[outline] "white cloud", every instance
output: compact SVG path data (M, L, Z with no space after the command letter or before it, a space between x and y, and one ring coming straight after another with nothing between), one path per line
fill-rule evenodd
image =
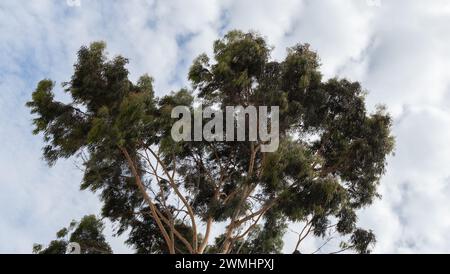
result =
M450 252L449 235L450 218L446 216L450 209L450 176L447 165L450 161L450 147L447 143L450 136L450 69L448 62L450 49L449 26L450 4L446 1L368 1L364 0L344 1L333 0L311 1L208 1L64 1L36 0L25 3L11 0L0 2L0 64L0 141L3 145L0 158L0 194L0 252L30 252L33 242L45 242L52 238L55 231L70 221L87 213L98 212L99 204L96 197L88 192L78 192L80 175L70 160L50 169L40 160L40 139L31 135L30 115L24 104L38 80L48 76L58 82L67 80L70 76L77 48L96 40L106 40L110 54L122 54L130 59L130 72L133 79L146 72L155 77L157 93L161 95L171 90L187 85L186 72L193 58L202 52L211 52L212 42L229 29L256 30L268 38L270 44L276 47L272 57L279 59L284 56L286 47L307 42L321 55L325 77L343 76L359 81L369 90L368 101L370 108L379 103L386 103L395 118L394 132L397 138L396 156L390 158L388 171L379 188L384 197L362 213L360 224L375 230L378 240L376 252ZM305 244L305 250L312 250L321 242L313 239ZM291 252L294 235L288 233L286 251ZM127 251L118 240L114 240L114 250Z

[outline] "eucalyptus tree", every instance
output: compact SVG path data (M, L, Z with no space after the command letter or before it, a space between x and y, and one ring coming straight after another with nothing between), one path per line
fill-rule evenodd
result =
M45 247L40 244L35 244L33 247L33 253L40 254L66 254L69 244L73 243L79 245L81 254L112 254L112 250L110 246L107 242L103 233L104 227L104 223L94 215L86 215L79 221L72 221L68 227L65 227L59 230L56 234L57 239L52 241Z
M337 78L323 80L317 54L305 43L288 48L286 57L281 62L270 58L271 49L259 34L232 31L213 43L213 56L203 54L194 60L188 75L193 89L182 89L159 98L155 97L152 78L144 74L135 84L130 80L126 58L118 56L108 60L103 42L96 42L79 50L73 76L61 87L72 97L66 104L55 99L53 81L46 79L40 82L27 105L34 115L35 134L42 133L46 144L43 150L44 157L51 166L60 158L79 156L84 165L84 176L80 187L99 193L103 203L102 216L118 224L118 234L130 229L128 243L143 253L280 253L287 227L298 226L300 231L296 250L300 249L301 242L310 235L326 239L332 234L342 239L341 251L351 249L361 253L369 252L375 240L374 234L357 226L357 210L370 205L378 196L377 187L386 167L386 158L393 149L394 142L390 132L391 118L381 106L371 114L365 108L365 92L359 83ZM175 107L183 106L195 116L199 105L223 111L229 106L277 107L279 148L271 153L260 149L266 144L262 138L239 140L173 140L171 128L179 117L171 118ZM211 233L225 227L217 239L211 239ZM204 123L216 117L199 114ZM244 128L247 138L251 125L246 122ZM234 122L235 132L243 129ZM213 132L223 132L214 127Z

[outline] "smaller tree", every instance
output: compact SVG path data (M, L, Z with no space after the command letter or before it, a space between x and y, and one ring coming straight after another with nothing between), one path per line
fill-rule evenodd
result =
M112 250L110 246L106 241L105 237L103 234L104 224L101 220L97 219L95 215L87 215L82 218L80 222L73 220L68 227L63 228L56 233L57 239L50 242L48 246L44 249L42 244L35 244L33 247L33 253L38 254L65 254L67 246L71 242L75 242L80 245L82 254L113 254Z

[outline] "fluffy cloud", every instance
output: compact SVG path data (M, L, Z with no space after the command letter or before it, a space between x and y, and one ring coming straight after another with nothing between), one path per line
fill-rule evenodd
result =
M47 242L58 228L87 213L98 212L99 206L98 199L91 193L78 191L81 172L74 167L72 159L61 163L51 170L40 160L40 139L31 136L30 116L24 105L38 80L47 77L59 82L66 80L70 77L76 49L97 39L106 41L111 55L122 54L130 59L131 78L135 79L145 72L155 77L157 93L161 95L173 89L188 85L186 73L193 58L203 52L211 52L212 42L230 29L256 30L265 36L274 47L273 58L283 58L286 48L300 42L308 42L321 56L323 73L327 77L338 76L360 81L369 92L368 101L371 110L377 103L385 103L395 118L394 131L397 143L396 156L389 159L389 167L380 187L383 198L362 212L360 225L374 229L378 238L377 252L450 252L449 237L446 233L450 227L449 211L450 177L447 165L450 161L450 104L449 65L450 39L448 35L450 23L450 4L443 0L428 3L423 1L369 1L365 0L345 1L332 0L274 1L215 1L209 0L181 1L61 1L39 0L27 2L9 0L0 2L0 64L0 141L2 145L0 157L0 221L0 252L30 252L33 242ZM303 250L312 251L320 244L320 240L312 239L304 244ZM127 252L120 238L113 241L115 252ZM286 251L292 251L295 234L288 232Z

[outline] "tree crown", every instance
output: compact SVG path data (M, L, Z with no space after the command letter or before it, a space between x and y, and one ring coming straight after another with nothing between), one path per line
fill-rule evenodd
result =
M188 75L194 90L183 89L160 98L155 98L151 76L143 75L135 85L128 78L127 59L120 56L108 60L105 54L105 43L97 42L80 49L71 80L63 84L64 90L71 95L72 101L66 104L55 100L53 92L54 84L51 80L41 80L27 105L36 116L34 134L42 133L47 144L42 152L50 165L60 158L82 155L85 171L81 188L100 192L103 203L102 215L120 224L118 234L131 227L130 243L140 252L182 252L201 253L206 251L270 253L281 252L283 236L289 223L305 225L296 248L308 233L325 238L332 232L349 239L341 245L343 249L353 249L361 253L368 252L375 239L373 233L357 227L357 210L372 203L377 194L377 186L386 167L386 156L392 151L394 142L390 132L391 118L381 106L373 113L368 113L365 106L365 92L358 82L335 78L324 81L320 69L318 55L305 43L289 48L285 60L275 61L270 58L271 49L259 34L232 31L214 43L213 57L203 54L194 60ZM259 141L174 142L169 132L174 121L171 115L172 108L181 105L195 111L197 103L222 109L231 105L252 106L278 106L280 110L280 147L273 153L261 153ZM208 240L212 225L223 221L229 222L224 232L212 245ZM207 229L203 234L198 231L198 222L204 223Z

